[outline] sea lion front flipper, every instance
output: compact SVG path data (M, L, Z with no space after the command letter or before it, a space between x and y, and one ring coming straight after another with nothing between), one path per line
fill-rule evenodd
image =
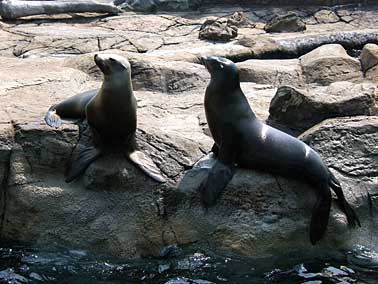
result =
M202 203L207 208L215 205L216 201L229 182L232 178L234 174L234 167L225 164L218 160L215 164L211 169L207 177L201 184L199 190L201 194Z
M233 129L235 129L230 125L226 125L222 134L222 144L219 148L215 143L212 149L216 151L217 161L210 171L208 175L205 179L201 184L199 190L201 194L202 201L205 207L209 207L215 205L216 201L229 182L232 178L234 174L235 164L238 151L235 143L238 139L238 136Z
M60 116L56 114L55 106L52 106L48 111L45 116L44 119L47 125L51 126L49 127L57 128L61 126L62 122Z
M317 200L313 208L310 226L310 240L313 245L323 237L327 228L331 205L331 193L327 184L323 189L323 192L318 194Z
M82 174L83 174L90 164L98 158L102 154L101 150L93 146L91 146L82 150L79 155L78 159L72 162L67 172L65 181L68 183L72 181L78 177Z
M217 157L219 153L219 148L217 144L215 142L212 147L211 152Z
M160 170L152 160L149 156L146 155L142 152L137 150L128 154L128 158L139 168L146 174L153 179L158 182L162 183L166 182L165 178L161 175L161 171Z

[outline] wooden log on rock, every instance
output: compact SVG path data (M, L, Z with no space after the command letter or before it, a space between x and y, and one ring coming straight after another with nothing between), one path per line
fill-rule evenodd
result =
M237 44L251 48L251 54L248 54L246 59L242 56L239 58L233 58L234 60L239 61L250 59L284 59L297 58L307 53L320 46L327 44L340 44L347 50L361 50L365 44L370 43L378 44L378 30L374 29L369 30L350 31L336 32L332 32L324 34L298 36L283 38L265 38L261 37L249 38L242 38L237 41Z
M88 0L82 1L34 1L4 0L0 2L0 15L3 19L7 20L11 20L26 16L39 15L46 14L47 15L67 13L83 13L87 12L98 13L108 13L114 15L118 14L120 11L115 5L106 3L102 3Z

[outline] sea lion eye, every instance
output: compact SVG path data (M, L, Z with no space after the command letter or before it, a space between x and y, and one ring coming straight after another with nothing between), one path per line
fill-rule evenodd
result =
M224 65L222 64L220 64L220 68L223 69L224 67Z

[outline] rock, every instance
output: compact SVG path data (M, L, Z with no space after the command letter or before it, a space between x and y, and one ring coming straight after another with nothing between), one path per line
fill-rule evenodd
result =
M200 27L199 36L200 39L205 39L215 41L228 41L232 39L233 38L237 37L238 32L237 31L237 27L232 25L226 24L219 21L210 20L206 20Z
M246 15L246 14L241 11L236 11L238 12L235 12L230 16L227 18L227 25L230 26L242 27L245 28L245 27L250 28L254 28L255 26L255 24L251 23L249 19Z
M317 88L312 90L306 89L300 89L288 86L279 87L276 94L271 102L269 110L269 119L270 123L284 129L288 128L296 133L300 133L320 122L328 118L337 117L363 115L378 115L378 89L373 83L366 83L354 84L350 82L336 82L327 87Z
M370 80L376 83L378 83L378 65L375 65L375 66L369 69L365 74L366 79Z
M182 61L165 61L162 59L156 57L141 55L114 50L112 53L116 53L127 57L130 62L132 69L132 80L134 90L142 90L157 91L167 93L177 93L205 87L210 76L203 65ZM102 80L102 74L93 61L94 54L88 54L83 56L71 58L65 60L65 66L78 69L87 73L96 80Z
M362 79L361 64L358 60L349 56L340 44L328 44L319 47L308 53L300 57L300 61L302 66L305 79L307 83L317 83L323 85L327 85L333 82L340 81L354 81Z
M360 59L362 67L362 71L365 72L367 71L378 64L378 45L376 44L366 44L363 49L361 55Z
M295 86L300 86L304 84L302 74L302 70L298 59L280 60L254 60L252 59L237 63L240 73L240 80L247 82L255 82L261 84L269 84L275 86L279 86L283 84L287 84Z
M267 32L297 32L306 30L306 26L302 19L299 17L294 13L291 12L287 14L282 16L278 16L278 15L274 17L265 25L264 30Z
M313 15L319 24L334 23L338 22L340 19L336 13L329 9L323 9L318 11Z
M341 182L348 199L357 210L363 223L362 229L348 230L344 215L333 205L327 236L315 247L310 246L308 234L311 211L316 198L310 187L300 182L271 175L265 172L239 169L216 206L206 211L200 204L197 188L214 160L211 156L205 157L195 168L191 167L210 150L213 142L208 133L203 107L204 88L210 78L204 67L198 63L201 55L220 55L240 61L259 55L258 50L265 56L278 53L284 48L300 50L303 45L290 43L304 40L298 35L257 35L262 30L239 28L240 33L248 34L255 44L242 46L233 42L216 44L198 40L196 31L208 15L194 13L145 15L126 12L123 16L88 20L86 15L63 20L42 19L24 20L14 23L0 22L1 79L0 86L0 233L2 241L7 239L25 244L47 247L52 244L114 256L129 257L151 256L158 257L176 256L186 244L205 243L213 248L250 256L268 256L298 250L308 251L315 256L321 248L348 249L356 243L371 245L371 237L378 234L374 219L377 207L377 117L358 117L327 120L309 130L303 138L318 150ZM93 54L100 51L119 52L128 57L132 65L135 92L138 102L138 122L137 141L142 150L149 154L169 181L163 185L156 184L118 154L106 155L92 164L81 179L69 184L64 183L64 171L71 157L85 141L85 122L78 125L67 121L58 129L47 128L42 118L49 106L77 93L100 87L102 77L93 63ZM248 61L238 64L249 81L266 82L267 86L244 81L241 85L258 117L266 119L269 102L275 91L274 85L280 85L284 79L294 85L301 82L298 60L286 61ZM371 90L362 83L360 89L350 83L340 83L318 89L325 93L332 93L331 100L345 113L352 113L349 108L362 110L366 113L373 108ZM346 33L330 33L316 41L322 30L311 35L317 44L331 38L344 38ZM372 38L358 32L349 32L347 38ZM347 105L341 98L346 94L357 102ZM273 13L263 7L264 21ZM184 269L194 267L192 262L183 261ZM214 13L224 15L218 8ZM257 64L265 65L259 70Z
M166 93L177 93L187 91L198 88L205 88L207 81L210 78L208 73L202 65L181 61L169 62L165 62L161 60L149 60L135 61L131 58L130 60L132 67L133 86L137 89L146 90L158 91Z
M1 138L2 144L10 146L9 157L1 161L8 170L3 178L1 200L4 220L1 229L2 238L35 245L63 244L73 248L125 257L160 256L163 248L197 242L208 242L215 247L250 256L264 255L304 248L309 249L308 227L314 196L309 187L299 182L273 176L268 173L239 169L215 207L206 211L200 204L196 190L212 160L202 162L200 167L187 171L211 146L213 140L203 133L197 117L203 113L203 90L199 93L191 92L173 96L158 92L135 91L138 102L138 143L154 160L170 181L164 185L157 185L118 154L104 156L89 167L82 179L70 184L64 182L65 167L79 138L77 127L68 122L58 129L47 128L42 121L43 114L50 105L76 93L79 88L88 88L100 84L83 72L61 59L3 59L2 71L11 68L13 72L1 71L4 76L0 84L3 110L8 114L0 114L1 121L7 122ZM375 195L373 186L376 173L375 147L377 138L378 118L361 118L358 123L351 124L347 131L348 122L338 120L334 131L328 130L321 138L322 143L318 144L317 135L323 128L313 133L311 141L321 149L323 157L331 164L337 164L331 160L337 148L337 158L343 161L339 175L348 199L362 215L364 229L362 237L358 237L358 230L350 232L345 223L345 218L334 206L326 238L318 246L347 247L358 238L369 238L375 227L370 222L367 211L368 203L360 196L368 192ZM348 138L344 150L339 152L340 136ZM353 184L366 181L362 187ZM344 170L352 172L344 176ZM357 178L350 177L357 172Z
M165 284L215 284L214 282L206 281L208 280L196 279L191 279L183 277L176 277L172 279L171 279L164 283Z
M14 283L16 284L27 283L29 282L28 279L14 272L14 270L10 268L0 271L0 280L4 282L2 283Z
M67 133L68 129L54 130L26 125L17 125L15 144L21 146L12 150L10 175L6 187L6 209L2 235L6 238L45 246L54 243L125 257L135 257L152 255L159 256L163 248L172 245L205 241L220 249L230 250L243 255L258 256L304 248L309 251L308 228L312 205L315 201L313 191L307 186L299 182L261 172L239 169L216 206L206 212L199 203L196 189L212 160L204 160L194 169L184 173L182 168L176 173L180 176L176 184L158 185L151 181L121 158L108 156L94 163L88 170L93 172L93 167L104 169L111 167L120 173L125 167L131 175L125 175L123 182L115 182L86 190L82 180L69 185L63 182L63 166L53 165L37 156L43 140L47 135L56 136L56 132ZM303 138L319 151L341 181L347 198L357 210L363 223L363 229L348 230L344 215L333 205L326 237L313 249L315 254L319 247L348 248L356 242L363 243L370 242L370 233L378 229L370 219L366 192L376 194L377 159L378 117L360 117L329 120L307 132ZM169 146L152 154L155 160L164 155L181 159L182 152L172 152L173 149L186 149L185 143L170 139ZM100 180L108 173L99 170L91 177ZM54 143L50 138L44 149L50 153ZM158 143L162 136L156 136L147 143ZM171 162L162 160L166 167L172 167Z

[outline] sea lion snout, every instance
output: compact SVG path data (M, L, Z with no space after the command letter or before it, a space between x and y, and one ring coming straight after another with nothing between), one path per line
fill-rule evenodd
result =
M100 54L95 54L94 56L94 60L96 64L104 74L108 74L110 73L110 69L108 65L107 65L105 60L102 58Z
M110 54L98 53L94 55L94 60L96 64L105 75L109 75L114 73L125 72L123 71L129 72L130 70L130 64L128 60L122 56L117 54Z
M210 73L211 73L212 69L213 71L213 66L216 61L216 57L212 56L202 56L200 60L201 60L201 62Z
M202 56L201 58L201 62L206 68L210 73L214 72L218 70L223 70L230 67L233 69L237 69L234 63L230 60L226 58L215 56Z
M208 56L201 56L200 61L201 64L205 66L206 69L207 67L207 62L209 58Z

